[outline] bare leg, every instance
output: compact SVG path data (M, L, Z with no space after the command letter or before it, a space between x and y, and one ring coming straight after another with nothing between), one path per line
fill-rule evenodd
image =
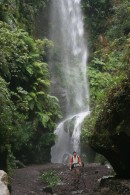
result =
M76 182L78 183L79 182L79 178L80 172L79 168L76 168Z

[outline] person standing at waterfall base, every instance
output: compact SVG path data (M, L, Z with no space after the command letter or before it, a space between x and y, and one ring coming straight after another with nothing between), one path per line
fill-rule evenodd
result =
M74 151L72 156L70 157L70 161L69 166L70 170L72 170L76 167L82 166L82 164L81 159L79 155L76 155L78 154Z
M78 154L74 151L72 156L70 158L69 164L69 168L72 172L74 179L75 182L78 182L79 180L80 171L79 167L82 167L82 164L81 159L79 155L76 155Z

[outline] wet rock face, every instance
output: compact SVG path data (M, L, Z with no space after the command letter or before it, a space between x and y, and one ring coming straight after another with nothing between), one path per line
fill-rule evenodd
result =
M10 195L9 191L7 185L8 187L8 178L6 173L2 170L0 170L0 195Z
M106 105L103 110L99 117L95 126L94 132L90 139L90 144L92 148L99 153L105 156L107 159L111 164L117 174L121 177L123 177L130 178L130 94L130 80L128 79L115 89L113 89L109 95Z
M97 191L98 193L94 195L101 195L99 194L106 195L111 195L109 194L114 195L123 194L127 195L130 194L130 183L128 181L130 180L124 180L116 178L112 177L114 178L110 177L111 178L107 177L109 178L102 178L100 181L100 187Z

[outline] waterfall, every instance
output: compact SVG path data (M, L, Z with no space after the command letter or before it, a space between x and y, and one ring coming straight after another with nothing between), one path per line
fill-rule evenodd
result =
M51 149L52 162L61 163L64 154L70 153L74 150L80 153L80 144L81 126L83 122L85 117L89 114L89 94L87 78L87 71L86 66L88 54L86 46L86 41L84 38L83 17L81 9L80 0L53 0L51 1L50 31L50 38L54 43L54 48L50 51L49 62L50 66L52 83L51 92L59 98L64 117L63 121L60 122L57 126L55 133L57 136L56 143Z

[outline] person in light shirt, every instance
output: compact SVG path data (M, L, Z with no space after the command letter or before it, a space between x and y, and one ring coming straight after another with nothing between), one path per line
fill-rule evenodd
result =
M79 155L76 155L78 154L74 151L72 156L70 157L70 161L69 166L70 170L74 170L72 169L79 166L83 166L82 165L81 159Z
M76 155L78 154L74 151L72 156L70 158L69 164L69 168L72 172L74 179L75 182L78 182L79 180L79 176L80 172L79 167L82 167L82 164L81 159L79 155Z

